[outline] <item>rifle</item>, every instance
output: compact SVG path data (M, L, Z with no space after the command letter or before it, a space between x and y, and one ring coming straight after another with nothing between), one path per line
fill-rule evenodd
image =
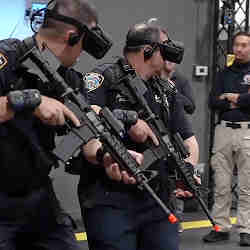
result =
M53 84L55 92L55 96L76 115L81 123L80 127L75 127L71 122L65 122L68 128L68 132L63 141L64 145L70 142L73 147L67 149L65 153L61 152L61 147L55 149L54 151L55 155L63 161L63 163L67 165L72 155L84 145L94 138L99 140L114 160L118 163L120 167L124 169L135 178L140 189L145 189L163 210L171 223L176 223L177 219L174 215L157 195L148 183L152 179L145 175L143 170L136 161L129 153L121 140L126 132L122 125L108 108L104 107L98 116L93 110L90 105L88 105L80 91L74 90L68 85L64 79L58 72L58 70L61 65L59 61L53 53L45 46L42 51L35 47L28 51L21 60L22 65L29 68L32 67L33 72L38 75L43 82L47 82L47 84Z
M188 157L189 153L186 148L181 137L178 133L170 137L170 134L168 129L162 120L155 114L153 112L149 106L143 94L148 90L140 77L136 75L135 71L126 64L122 65L125 72L127 72L127 78L124 82L126 87L130 90L134 102L142 108L139 112L142 114L143 118L148 124L157 137L159 141L159 146L155 146L152 142L148 142L149 146L147 150L144 151L144 159L150 156L152 162L163 160L167 160L169 164L172 164L183 179L186 186L190 189L194 196L198 201L206 215L210 221L215 231L220 231L220 227L216 224L209 211L203 199L202 200L200 189L193 177L194 173L189 166L184 160L184 159Z

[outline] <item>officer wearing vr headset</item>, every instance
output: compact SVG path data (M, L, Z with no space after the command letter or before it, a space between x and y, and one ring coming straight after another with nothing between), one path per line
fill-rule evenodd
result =
M102 58L113 44L108 37L99 26L95 7L86 0L51 0L45 9L39 11L45 11L45 18L43 24L35 35L22 41L15 39L0 40L0 162L0 250L27 249L68 250L79 249L73 231L73 221L62 209L55 195L49 175L51 168L58 163L51 153L55 145L55 126L64 124L66 119L71 120L77 127L80 123L76 116L62 103L55 99L55 94L53 88L47 88L45 83L40 80L38 76L22 66L19 59L34 46L41 50L45 44L52 51L62 64L59 71L69 85L84 92L84 86L81 74L69 68L75 63L81 52L85 51L97 59ZM99 144L94 141L91 146L85 145L83 149L86 159L94 162L96 153L94 146L98 148ZM133 156L137 157L136 152Z
M179 244L177 224L171 224L156 202L149 197L148 193L137 188L135 179L126 172L116 167L105 172L98 171L92 172L92 183L86 183L85 176L81 176L78 188L78 192L90 250L106 250L110 249L129 250L137 250L168 249L175 250L179 249ZM134 110L138 112L140 118L135 125L131 127L128 133L127 147L143 153L146 147L143 142L150 139L155 145L159 143L155 135L141 115L139 105L131 101L131 94L125 82L130 79L126 77L130 71L135 72L145 83L147 90L144 95L148 104L155 114L160 117L165 115L162 111L162 104L155 88L155 82L150 78L159 76L165 60L181 63L183 55L183 48L174 43L162 30L160 26L151 22L135 24L128 32L124 49L124 57L119 58L116 62L103 64L97 67L91 72L84 75L90 103L115 109ZM191 156L187 160L193 165L197 163L198 157L198 146L192 130L184 115L183 109L180 103L176 103L175 108L171 109L171 117L168 126L172 132L178 131L190 149ZM162 160L156 164L152 164L149 168L158 170L160 174L151 183L153 188L165 203L169 203L170 194L166 162Z

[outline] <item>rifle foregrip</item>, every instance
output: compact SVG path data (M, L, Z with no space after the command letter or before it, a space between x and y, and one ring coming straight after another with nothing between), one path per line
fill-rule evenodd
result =
M105 135L101 135L100 140L105 146L105 147L114 159L122 168L127 170L131 174L136 177L137 175L140 171L138 167L140 167L139 166L136 161L130 154L124 145L118 139L111 134L109 133L105 133Z
M198 187L196 182L193 176L194 174L194 169L193 165L188 162L183 162L183 164L179 164L179 166L178 167L185 181L187 186L192 190L190 191L196 191Z

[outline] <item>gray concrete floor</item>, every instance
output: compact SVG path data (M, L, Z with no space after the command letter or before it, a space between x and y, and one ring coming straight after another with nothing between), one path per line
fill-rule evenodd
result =
M193 229L184 231L181 235L180 242L180 250L232 250L241 250L245 248L241 247L240 247L238 242L239 238L236 232L232 232L231 235L230 240L226 242L215 243L211 243L207 244L208 243L203 243L201 239L205 234L209 232L209 229L203 229ZM79 241L79 245L80 245L82 250L88 250L88 248L87 241Z

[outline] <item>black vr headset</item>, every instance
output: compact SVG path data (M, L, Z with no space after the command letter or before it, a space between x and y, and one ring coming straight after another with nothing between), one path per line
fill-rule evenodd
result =
M153 54L156 49L159 48L160 50L161 55L164 61L168 61L180 64L183 58L184 52L184 48L183 43L175 41L173 41L169 39L163 42L153 42L148 40L144 40L138 39L140 40L132 40L134 41L128 40L126 42L126 47L130 48L135 47L139 47L147 44L152 46L152 49L146 51L146 58L149 59Z
M92 56L97 59L100 59L104 57L104 56L109 50L113 44L110 38L104 32L99 25L96 26L92 28L89 28L85 25L70 17L64 16L59 14L52 10L48 10L46 11L45 20L46 18L50 18L75 26L78 30L78 34L76 34L69 38L69 43L72 47L73 46L78 42L83 34L84 32L85 36L83 40L83 46L82 46L85 51Z
M88 28L87 25L81 23L73 18L58 14L54 9L55 5L56 5L56 1L52 0L48 3L47 8L39 10L38 12L45 10L45 15L44 19L45 21L43 25L46 25L46 20L47 18L51 18L74 26L78 29L78 33L74 34L70 37L68 42L70 46L74 46L77 42L78 43L84 33L83 45L82 47L86 52L92 56L97 59L99 59L103 58L105 54L109 51L113 44L111 40L108 36L101 28L99 25L96 26L92 28ZM53 7L51 8L52 3L53 3Z
M162 43L158 43L158 47L159 45L161 55L164 61L167 61L165 60L179 64L181 63L183 58L184 52L184 48L183 43L175 41L168 39L166 42Z

